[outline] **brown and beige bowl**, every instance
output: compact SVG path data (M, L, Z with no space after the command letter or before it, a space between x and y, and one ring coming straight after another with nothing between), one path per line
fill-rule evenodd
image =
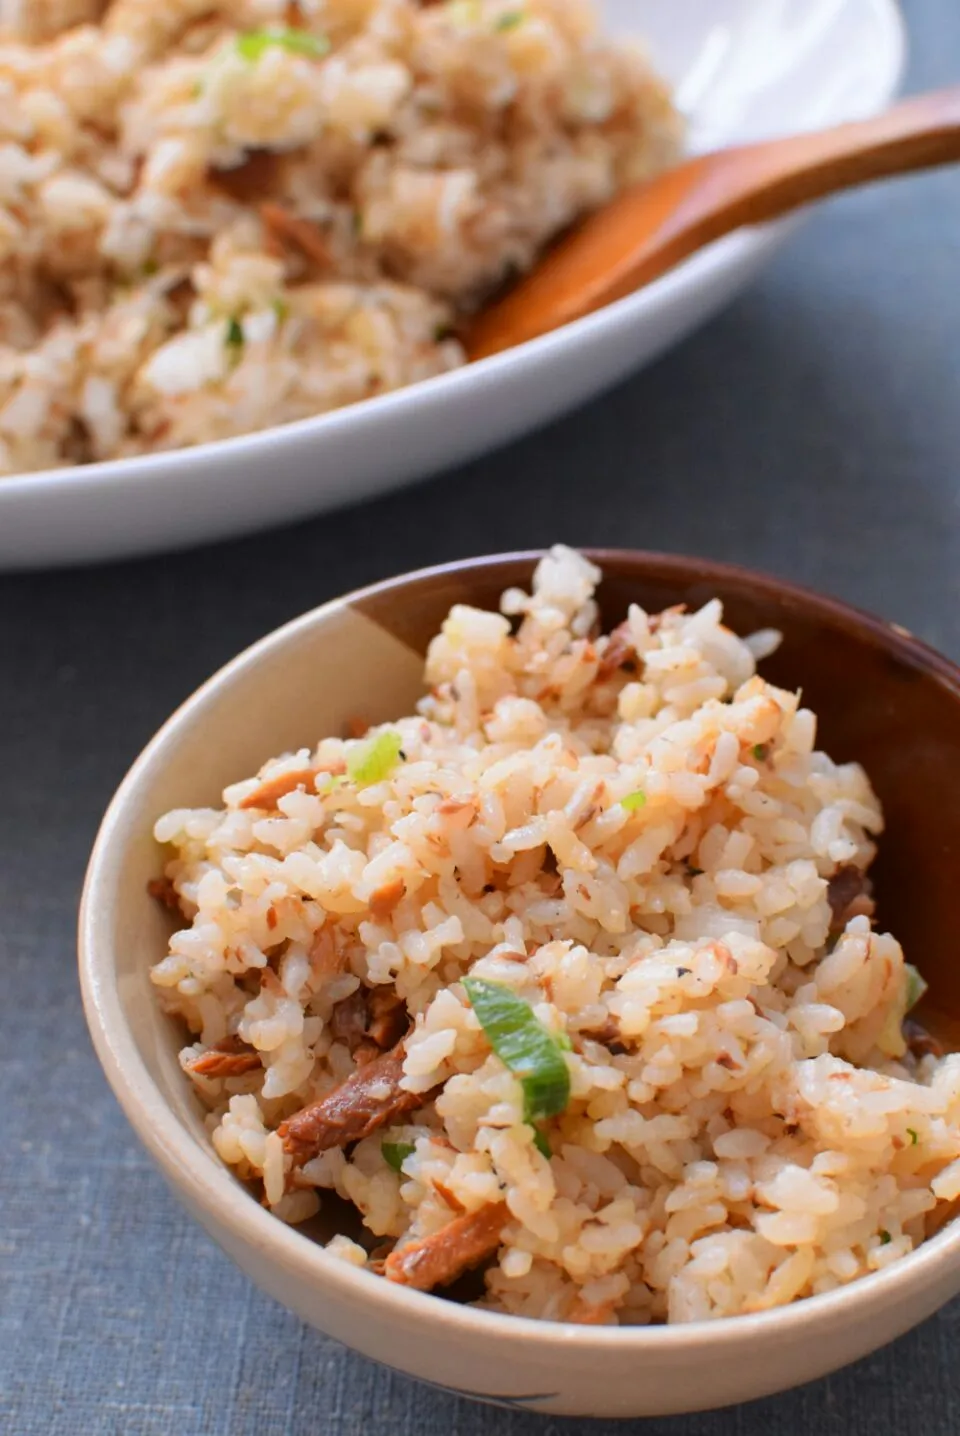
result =
M454 601L493 607L504 587L528 584L538 555L522 554L468 561L394 580L323 606L264 639L215 675L164 726L126 776L103 822L89 866L80 919L80 967L87 1018L99 1057L128 1119L187 1209L256 1284L316 1327L379 1362L458 1393L557 1414L640 1416L683 1412L747 1400L821 1376L883 1345L926 1317L960 1290L960 1222L951 1224L907 1259L845 1288L764 1314L662 1328L595 1328L503 1317L395 1286L329 1256L315 1240L269 1216L217 1160L177 1062L178 1034L157 1008L147 970L164 952L169 925L145 889L162 862L151 832L158 815L176 806L215 804L224 785L251 773L268 757L338 731L352 714L380 722L410 710L418 695L424 646ZM960 896L960 670L901 630L774 579L694 559L614 552L594 555L606 572L600 598L607 625L619 620L632 600L652 610L720 595L730 624L742 632L773 625L786 640L764 671L783 685L803 688L804 700L821 715L821 741L835 757L863 761L885 806L888 825L876 871L881 914L931 981L931 1000L944 1014L960 1017L960 966L954 960Z

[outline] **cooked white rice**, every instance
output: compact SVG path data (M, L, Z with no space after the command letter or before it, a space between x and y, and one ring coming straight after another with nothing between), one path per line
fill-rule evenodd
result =
M832 1289L900 1258L922 1241L932 1213L960 1196L960 1056L914 1057L901 1036L908 976L897 940L874 932L856 880L871 861L883 817L864 771L816 750L816 715L755 674L755 652L769 652L771 635L740 639L722 625L719 602L651 617L636 606L612 638L594 637L596 568L560 547L539 564L532 596L507 592L500 615L456 606L431 646L419 713L395 722L404 753L385 779L364 787L338 776L369 740L323 738L316 750L279 758L225 792L223 809L173 811L156 824L156 838L173 849L166 873L189 921L151 973L163 1006L194 1034L181 1059L188 1071L215 1048L246 1053L253 1070L221 1078L192 1073L218 1153L288 1222L308 1218L331 1189L357 1206L376 1246L404 1247L505 1200L505 1224L485 1274L485 1307L533 1317L607 1323L679 1322L761 1310ZM398 996L411 1017L401 1087L425 1103L345 1150L335 1147L300 1164L286 1151L280 1123L344 1081L368 1053L339 1038L337 1014L358 990ZM542 1156L524 1116L522 1085L494 1054L460 981L468 973L512 988L550 1032L568 1036L569 1106L542 1127L553 1157ZM831 879L840 873L852 894L832 935ZM380 1265L342 1235L329 1248L357 1265ZM398 1174L384 1157L383 1142L412 1146Z
M665 165L677 152L680 127L665 90L638 49L600 39L592 0L220 0L0 0L0 475L180 447L303 418L443 372L464 361L450 325L510 273L527 268L547 240L629 182Z

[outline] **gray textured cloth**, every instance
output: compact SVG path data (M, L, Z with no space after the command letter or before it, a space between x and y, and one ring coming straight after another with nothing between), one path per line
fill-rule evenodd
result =
M374 1367L320 1337L252 1289L179 1209L135 1142L99 1071L84 1028L74 970L74 914L85 861L100 813L129 762L171 709L216 666L267 630L336 593L402 570L453 556L554 541L656 547L742 561L827 589L909 626L955 656L960 655L960 181L955 173L934 175L844 200L825 209L747 298L665 360L578 415L494 457L384 501L259 539L134 565L0 579L0 745L5 803L0 833L0 964L9 1019L0 1046L5 1098L0 1110L0 1430L13 1436L362 1436L368 1433L531 1436L630 1429L613 1423L570 1423L476 1407ZM960 1428L960 1301L888 1351L807 1389L742 1409L647 1424L643 1430L673 1436L923 1432L941 1436ZM948 83L960 69L960 8L955 0L912 0L912 89Z

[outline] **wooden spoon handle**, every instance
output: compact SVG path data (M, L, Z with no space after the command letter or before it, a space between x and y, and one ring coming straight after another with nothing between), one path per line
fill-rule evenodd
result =
M747 224L767 222L804 205L858 184L960 160L960 87L910 99L878 116L823 131L708 154L683 164L652 181L628 189L566 237L506 297L478 316L466 335L468 355L473 361L526 341L598 309L662 275L703 246Z

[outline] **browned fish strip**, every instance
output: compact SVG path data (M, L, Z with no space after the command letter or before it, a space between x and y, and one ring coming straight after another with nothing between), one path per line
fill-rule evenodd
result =
M330 250L321 232L313 222L303 219L292 213L281 205L268 201L260 205L261 218L269 233L282 241L288 240L296 245L312 264L321 269L329 268L331 260Z
M298 1162L306 1161L323 1151L343 1146L366 1137L387 1122L419 1107L432 1097L433 1093L412 1093L399 1087L403 1072L404 1048L402 1043L385 1054L361 1067L330 1093L295 1114L281 1125L279 1130L286 1151Z
M349 959L346 949L338 943L338 933L332 925L326 924L316 934L309 953L312 976L318 984L328 981L344 970Z
M213 169L210 174L211 181L232 199L241 204L254 204L281 186L283 175L285 157L271 151L254 149L247 152L243 163L228 169Z
M406 1005L391 988L361 988L335 1005L330 1016L330 1030L335 1039L346 1044L359 1064L361 1049L366 1062L395 1046L406 1033L409 1023Z
M918 1060L928 1056L940 1059L946 1055L946 1047L919 1022L909 1016L903 1023L902 1029L904 1038L911 1053Z
M509 1217L506 1203L491 1203L475 1212L458 1217L430 1236L411 1243L400 1250L392 1252L385 1260L384 1274L388 1280L425 1291L449 1284L463 1273L494 1254L499 1246L502 1230Z
M458 1215L463 1214L466 1210L464 1205L452 1190L444 1183L438 1179L433 1179L433 1185L435 1189L449 1208Z
M336 1040L346 1043L352 1052L366 1035L369 1016L367 1004L368 992L361 987L348 997L337 1003L332 1010L329 1024L331 1033Z
M369 1020L367 1034L383 1052L393 1047L405 1034L409 1021L406 1005L392 990L384 988L372 989L368 996Z
M844 865L839 868L829 880L827 894L832 914L832 931L841 931L849 920L858 915L872 916L874 905L871 894L872 885L867 873L854 865Z
M579 1292L566 1319L572 1323L586 1325L603 1325L610 1324L616 1304L613 1300L608 1300L601 1303L588 1303Z
M369 900L369 906L371 914L375 921L381 921L389 915L403 898L405 894L405 883L400 877L383 885L373 892Z
M215 1078L235 1076L257 1069L262 1065L261 1056L253 1047L235 1038L227 1038L191 1060L186 1065L186 1070L190 1073Z
M263 782L239 803L240 809L255 809L274 810L280 798L302 787L312 792L314 787L315 773L313 768L288 772Z
M624 622L612 631L598 665L597 680L603 681L609 678L621 668L636 657L636 651L632 636L629 622Z
M180 912L179 899L171 879L163 878L150 880L147 884L147 891L149 895L169 910L175 912Z
M381 1056L381 1048L377 1046L375 1042L364 1039L353 1051L354 1062L358 1068L366 1065L374 1061Z
M926 1215L925 1228L925 1238L929 1239L938 1233L949 1223L955 1220L960 1214L960 1200L955 1200L939 1205Z

